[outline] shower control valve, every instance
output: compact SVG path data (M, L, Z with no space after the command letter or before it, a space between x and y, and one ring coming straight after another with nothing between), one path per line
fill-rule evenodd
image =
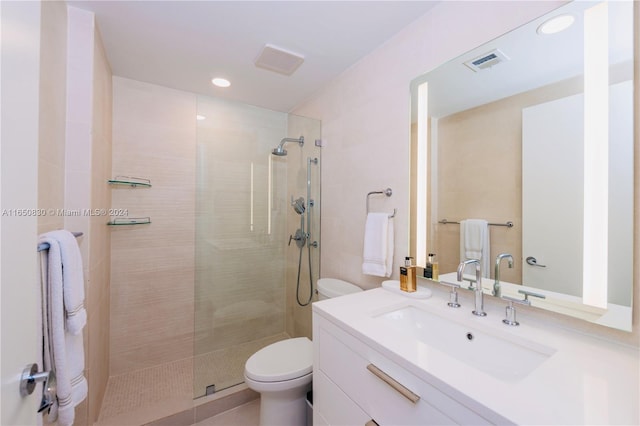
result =
M297 229L294 235L290 235L289 241L288 244L290 246L292 240L296 240L296 245L300 248L304 246L306 242L307 238L307 236L305 232L301 229Z

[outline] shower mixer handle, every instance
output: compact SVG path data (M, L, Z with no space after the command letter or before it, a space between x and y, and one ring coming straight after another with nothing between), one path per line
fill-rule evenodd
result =
M288 244L290 246L292 240L295 240L298 247L299 248L303 247L306 243L307 237L306 233L301 229L297 229L294 235L290 235L289 241Z

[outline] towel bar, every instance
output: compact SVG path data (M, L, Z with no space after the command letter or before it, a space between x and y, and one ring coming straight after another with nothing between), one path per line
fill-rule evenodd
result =
M49 243L39 243L37 247L37 251L40 252L46 250L48 250L50 247ZM72 232L73 235L77 238L83 235L83 233L81 232Z
M505 223L488 223L488 225L493 226L501 226L511 228L515 225L512 221L509 221ZM460 224L460 222L458 221L448 221L447 219L443 219L439 221L439 223L444 224Z
M369 198L371 195L378 194L383 194L389 197L392 195L392 188L388 188L383 191L372 191L367 194L366 203L366 209L367 215L369 212ZM394 208L393 214L388 216L391 218L395 217L397 210L398 209Z

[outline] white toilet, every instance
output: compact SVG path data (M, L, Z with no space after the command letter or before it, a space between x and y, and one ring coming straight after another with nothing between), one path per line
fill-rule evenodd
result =
M249 388L261 394L260 411L260 426L298 426L307 424L307 413L306 394L311 388L313 360L313 344L307 337L299 337L280 341L267 346L254 353L246 362L244 376L245 382ZM336 279L324 278L318 280L319 299L321 300L361 291L358 286Z
M363 291L361 288L355 285L338 279L330 278L320 278L317 283L319 296L319 300L323 300Z

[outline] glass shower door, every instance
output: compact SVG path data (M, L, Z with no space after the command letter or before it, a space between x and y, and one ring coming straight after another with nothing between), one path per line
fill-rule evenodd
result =
M289 336L285 333L285 232L287 201L287 163L275 161L271 151L287 133L287 114L214 98L198 97L199 120L197 129L196 240L194 383L194 397L210 394L243 382L244 363L249 356L262 347Z

